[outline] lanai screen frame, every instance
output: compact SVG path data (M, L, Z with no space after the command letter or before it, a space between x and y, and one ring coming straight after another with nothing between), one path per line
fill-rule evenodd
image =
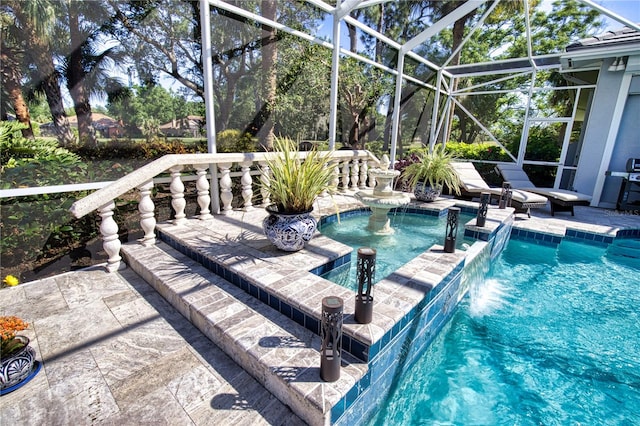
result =
M354 9L367 7L394 0L336 0L336 8L320 0L304 0L308 3L333 16L333 43L274 21L220 0L200 0L204 81L206 112L206 125L209 153L215 153L216 149L213 92L213 78L211 54L210 6L219 8L323 46L332 49L332 62L329 125L329 148L335 149L337 131L338 87L340 56L345 55L378 68L396 76L391 138L390 157L392 165L396 160L398 131L400 120L400 100L403 80L435 91L431 122L429 146L432 150L440 133L447 134L448 116L452 102L475 121L492 140L505 150L516 164L523 166L529 128L532 121L563 122L567 125L559 162L529 161L525 163L557 167L555 187L559 186L562 176L572 128L575 120L578 100L582 90L594 88L595 85L575 85L543 89L548 90L576 90L572 115L568 117L546 118L531 118L529 112L534 91L541 90L535 87L537 73L542 70L561 69L560 58L563 52L546 55L534 55L531 42L530 9L528 0L524 0L527 47L527 57L501 60L451 67L447 66L453 57L482 25L486 18L496 6L500 0L493 2L470 31L456 51L440 66L417 54L413 50L464 16L491 0L479 0L467 1L408 41L402 44L390 39L348 15ZM497 91L473 92L472 90L489 84L530 74L530 80L520 144L517 156L509 152L488 129L457 101L456 97L498 92ZM398 51L396 70L341 47L340 24L343 20ZM437 73L436 87L404 74L404 63L406 56L421 63ZM469 76L510 74L487 83L453 91L455 80ZM640 26L598 4L591 0L576 0L581 3L597 10L604 15L639 32ZM441 96L446 96L444 114L438 115ZM217 179L212 178L212 184L217 185Z

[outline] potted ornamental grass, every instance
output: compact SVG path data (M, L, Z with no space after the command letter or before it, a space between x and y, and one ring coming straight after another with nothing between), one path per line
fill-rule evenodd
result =
M461 182L457 173L451 164L455 159L450 153L446 152L444 145L438 143L431 152L427 147L416 153L417 161L407 166L403 172L402 177L408 184L409 188L413 188L414 194L417 200L428 202L435 201L441 194L443 187L446 186L453 192L459 195L460 191Z
M28 328L28 324L20 318L13 316L0 316L0 346L1 356L0 381L0 395L10 392L17 389L32 378L38 372L40 364L36 364L35 356L36 358L35 350L29 346L30 339L25 336L18 335L17 333Z
M306 157L303 159L298 146L294 141L288 138L275 138L274 145L275 153L266 159L266 166L261 169L266 178L262 187L268 192L271 203L266 209L269 215L263 222L264 231L269 240L278 248L285 251L297 251L303 248L305 243L310 240L317 228L317 222L311 214L315 200L321 194L327 192L332 193L332 181L334 170L331 166L331 153L322 153L316 149L306 152Z

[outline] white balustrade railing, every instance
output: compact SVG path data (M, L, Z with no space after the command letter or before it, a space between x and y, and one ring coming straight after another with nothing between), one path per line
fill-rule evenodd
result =
M139 243L146 245L155 244L155 206L151 196L155 178L164 173L170 173L171 205L175 213L172 224L179 226L186 221L185 181L196 180L197 201L199 208L198 220L210 220L214 218L213 214L226 214L232 210L233 197L232 186L234 177L238 177L241 190L239 195L241 208L246 211L255 208L253 204L254 193L253 175L259 174L259 190L263 207L270 203L266 188L269 184L270 173L265 160L279 153L238 153L236 154L175 154L167 155L144 166L101 189L75 202L69 211L78 219L96 210L101 218L100 230L103 241L103 248L108 255L107 270L111 272L121 269L120 243L118 233L118 227L113 217L115 210L115 200L134 188L139 191L138 209L140 216L140 225L144 234ZM367 150L324 152L334 159L331 166L335 169L332 184L337 191L355 190L373 186L370 178L368 183L368 168L379 166L379 160ZM208 180L208 176L218 176L217 186ZM240 173L231 173L233 166L240 167ZM212 211L212 205L220 206L220 212ZM219 192L209 193L212 187L219 188ZM299 155L304 159L308 154L303 152ZM195 169L195 176L190 175L191 169ZM217 173L207 173L212 170Z

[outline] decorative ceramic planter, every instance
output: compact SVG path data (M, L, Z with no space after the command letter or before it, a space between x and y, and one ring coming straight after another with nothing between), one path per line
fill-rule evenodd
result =
M317 228L317 222L310 212L289 214L278 212L277 207L273 205L266 208L270 215L264 219L263 226L265 234L270 241L279 249L285 251L292 252L301 250L304 246L306 242L312 238Z
M0 373L0 394L4 394L13 391L21 386L37 374L40 368L40 364L36 362L36 354L34 349L29 346L29 339L24 336L15 336L15 338L20 340L24 343L24 347L16 351L6 358L3 354L2 359Z
M414 191L415 198L420 201L427 202L432 202L436 200L441 195L442 189L442 185L438 185L432 188L429 184L425 185L421 182L416 184Z

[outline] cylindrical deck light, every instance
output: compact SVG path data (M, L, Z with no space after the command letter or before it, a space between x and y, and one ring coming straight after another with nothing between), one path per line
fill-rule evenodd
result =
M454 207L450 207L448 210L447 221L445 231L444 252L451 253L455 252L456 239L458 227L459 216L460 212L460 208Z
M485 226L488 209L488 206L490 197L490 193L482 192L480 199L480 205L477 213L476 222L476 227L483 227Z
M358 249L357 266L356 275L357 273L358 290L355 299L355 319L358 323L367 324L372 321L373 309L373 302L372 289L375 276L376 250L368 247L363 247Z
M510 207L511 203L512 193L511 185L510 182L503 182L501 195L500 198L499 205L499 209L505 209L506 207Z
M321 356L320 375L322 380L330 382L337 381L340 377L341 354L342 342L343 302L341 298L334 296L322 298L321 340Z

